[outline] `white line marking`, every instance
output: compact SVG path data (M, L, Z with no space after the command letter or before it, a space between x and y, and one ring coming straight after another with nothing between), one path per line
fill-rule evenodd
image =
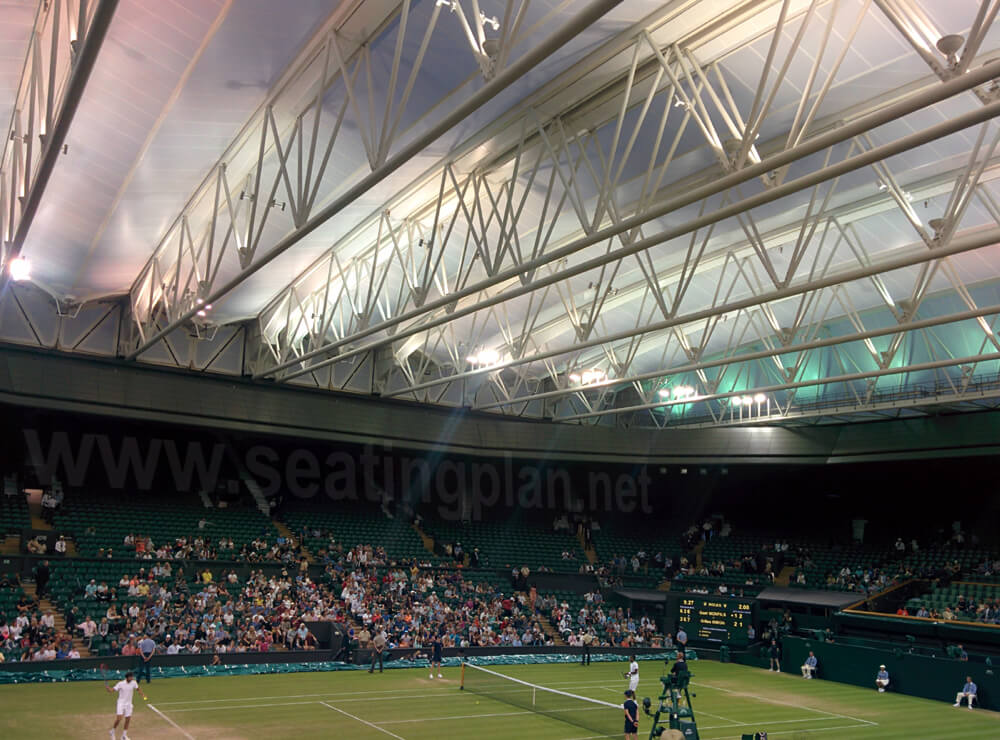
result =
M796 733L809 733L830 731L846 729L868 729L872 725L861 725L856 724L852 725L844 725L822 728L800 730L796 730ZM742 735L735 735L731 736L726 736L704 737L700 740L741 740Z
M195 740L193 736L187 732L171 719L158 709L152 704L148 704L148 707L155 713L190 740Z
M703 727L699 725L699 731L713 729L720 729L726 727L750 727L762 724L770 725L810 722L824 722L829 720L823 717L815 717L817 718L786 720L775 721L771 720L760 720L749 722L730 721L730 725L718 726L707 726ZM852 726L861 727L866 727L869 725L857 724ZM707 714L704 712L699 712L699 714Z
M319 703L334 711L335 711L370 727L399 740L405 740L404 738L388 730L338 708L326 702L319 702Z
M159 706L178 705L184 705L218 703L230 701L252 701L276 699L329 698L334 698L360 696L391 695L414 691L413 687L403 689L368 691L346 692L337 693L331 692L291 695L276 695L249 697L242 697L238 699L214 699L166 702L161 702ZM437 691L454 690L458 683L452 682L446 686L436 687L427 687L422 696L426 696L426 691Z
M238 699L216 699L160 702L161 707L176 705L190 706L196 704L222 703L229 701L258 701L274 699L333 698L360 696L390 695L411 692L415 689L409 688L349 692L331 692L291 695L274 695L250 697L242 697ZM608 686L609 680L602 681L576 682L558 682L547 684L548 687L577 688L597 687L602 688ZM426 696L426 692L441 691L453 691L457 685L457 681L445 679L443 685L428 686L421 689L424 693L419 698ZM409 697L391 697L395 698L411 698Z
M380 726L385 725L434 721L440 721L456 719L476 719L486 717L521 716L528 715L551 717L558 713L578 713L597 710L606 712L614 708L597 707L578 708L574 707L548 710L507 712L503 713L480 714L470 715L430 717L380 721L376 723Z
M277 703L260 703L203 707L173 709L169 710L174 713L182 713L212 711L225 711L243 709L252 709L269 707L292 706L297 706L314 704L322 702L312 701L279 702Z
M410 723L431 722L453 720L461 720L502 717L521 716L536 714L528 711L519 711L517 712L493 713L466 715L461 715L437 717L417 718L381 721L376 723L379 726Z
M707 684L691 682L691 685L720 691L730 694L740 696L751 698L779 705L787 706L843 719L847 719L868 725L877 726L877 722L842 714L817 709L803 705L794 704L790 702L786 702L758 695L750 694L717 686Z
M739 726L743 724L737 720L710 713L699 709L698 716L703 715L714 718L720 720L732 723L736 726ZM606 691L609 691L617 694L619 690L610 688L605 688Z

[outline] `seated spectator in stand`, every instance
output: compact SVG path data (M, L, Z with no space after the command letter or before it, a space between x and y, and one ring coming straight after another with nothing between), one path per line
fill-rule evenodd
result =
M812 679L817 668L818 662L817 658L815 656L813 651L810 651L809 654L801 668L803 678L808 679Z
M977 691L977 687L970 676L967 676L962 690L957 694L955 702L953 706L960 707L963 697L967 702L968 710L973 710L973 704L976 699Z
M875 682L879 693L884 693L890 682L889 674L886 669L886 665L880 665Z
M92 618L88 615L82 623L78 627L87 643L89 649L97 632L98 627Z

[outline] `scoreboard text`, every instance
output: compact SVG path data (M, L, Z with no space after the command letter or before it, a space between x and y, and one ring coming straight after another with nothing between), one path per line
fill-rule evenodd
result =
M749 641L747 630L754 621L755 601L746 599L734 599L694 595L684 595L679 601L678 624L687 632L689 639L746 645Z

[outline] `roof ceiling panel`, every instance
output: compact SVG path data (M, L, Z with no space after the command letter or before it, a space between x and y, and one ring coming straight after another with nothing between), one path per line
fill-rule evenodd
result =
M7 126L10 121L20 82L38 5L37 0L0 0L0 68L0 125Z
M782 3L775 0L728 0L721 2L628 0L432 142L213 305L210 324L254 319L267 305L278 336L281 315L314 313L324 289L359 293L396 250L422 260L417 237L431 232L443 166L478 185L458 209L448 186L439 217L452 229L429 301L455 289L480 240L490 251L505 241L489 197L503 205L523 131L528 137L517 165L518 240L529 252L540 227L549 236L546 254L634 211L649 191L650 169L675 145L654 201L678 198L731 172L743 127L726 119L748 117L756 101L768 105L751 158L771 157L787 148L791 129L815 103L828 75L841 60L805 137L831 130L916 91L935 89L949 62L931 46L937 33L968 33L979 3L900 2L929 42L927 63L877 5L863 0L819 1L784 77L778 74L804 22L809 0L792 0L764 91L757 91ZM412 94L384 154L391 158L486 84L461 19L504 17L506 2L412 3L402 44L396 42L403 22L394 0L302 0L294 7L261 0L168 0L157 4L123 0L70 132L69 153L55 170L25 247L39 283L59 297L126 292L149 263L171 270L177 223L189 223L197 245L214 210L212 175L221 161L239 208L259 207L260 260L297 229L274 145L265 146L259 193L253 180L264 104L272 103L281 142L294 142L296 117L304 110L302 131L312 131L311 100L322 100L317 140L323 145L344 113L329 165L319 178L312 214L350 191L376 168L364 139L383 140L386 100L395 107L413 71ZM900 320L899 304L918 294L921 318L997 299L998 246L962 254L929 272L918 264L807 295L764 301L762 294L824 274L844 274L872 261L919 253L934 237L931 220L942 217L979 136L973 127L822 183L649 247L642 265L632 256L520 296L523 283L513 276L455 304L463 310L497 294L506 300L428 332L407 321L397 341L384 331L349 338L348 345L384 343L401 362L413 351L451 372L467 371L464 352L479 347L506 348L506 360L516 361L523 328L532 328L524 368L536 379L590 362L615 373L654 373L698 354L774 345L783 327L824 321L831 331L849 332L856 315L870 328ZM981 109L992 93L982 88L915 111L848 141L647 221L640 233L647 238L842 161L845 157ZM0 11L14 19L0 30L0 99L12 99L34 4L0 1ZM511 60L530 51L587 4L583 0L529 2ZM995 151L978 193L955 227L961 235L995 227L1000 219ZM329 28L338 28L354 87L318 71ZM625 237L588 246L534 271L538 279L627 245ZM403 268L396 263L386 274L375 322L393 316L405 288ZM662 331L639 342L597 341L660 321L676 315L677 332ZM677 63L678 48L703 67L712 87L691 112L684 101L697 97L703 78ZM718 303L757 304L713 322L685 318ZM741 373L742 382L774 383L777 367L768 359ZM235 248L219 260L216 286L242 276ZM832 354L810 358L810 376L840 372ZM614 184L613 213L596 214L605 183ZM683 82L670 97L659 54ZM992 28L976 64L1000 47L1000 35ZM843 355L872 365L865 345L855 342ZM660 84L643 125L638 120L654 77ZM309 341L337 341L343 327L333 324ZM342 301L335 320L352 323L357 306ZM633 58L639 71L619 122ZM921 361L923 348L905 343L906 361ZM491 277L480 258L469 282ZM385 241L386 228L405 234L397 246ZM397 47L402 55L394 89L390 84ZM436 23L420 65L423 32ZM295 180L297 144L290 151L289 178ZM692 278L685 262L704 248ZM438 309L421 314L418 323L448 315ZM977 344L966 337L953 348L970 352ZM533 356L539 350L561 353L550 362ZM665 111L664 138L657 149L658 128Z

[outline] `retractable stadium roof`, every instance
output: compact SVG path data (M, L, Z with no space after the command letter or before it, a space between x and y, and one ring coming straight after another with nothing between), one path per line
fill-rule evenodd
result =
M995 22L1000 0L603 0L298 0L293 4L253 0L0 0L0 121L10 122L0 163L0 340L285 383L573 423L659 427L821 423L972 410L999 404L1000 222L1000 31Z

